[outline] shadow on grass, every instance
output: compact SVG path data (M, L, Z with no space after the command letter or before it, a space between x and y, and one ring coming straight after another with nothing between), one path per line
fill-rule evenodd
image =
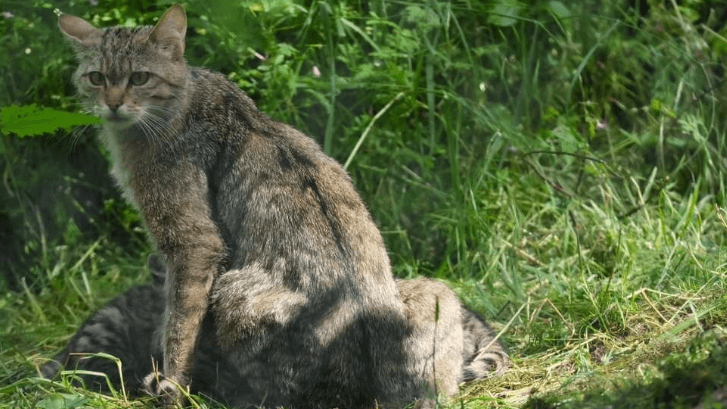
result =
M658 364L659 374L646 380L638 380L630 378L614 379L609 384L602 384L582 392L563 395L553 394L530 398L522 409L589 408L610 408L614 409L637 408L727 408L727 348L725 341L709 331L690 342L684 351L674 353L662 359Z

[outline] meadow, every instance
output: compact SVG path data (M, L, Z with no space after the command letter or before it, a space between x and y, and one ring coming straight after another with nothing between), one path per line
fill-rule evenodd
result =
M449 284L467 305L487 317L509 349L513 367L503 376L463 385L457 399L440 404L446 408L711 408L727 406L727 188L727 71L727 7L717 0L581 0L451 0L267 0L191 1L184 3L189 17L186 58L190 63L223 72L254 99L262 111L313 136L327 153L345 165L384 236L397 277L427 276ZM76 61L57 28L57 11L78 15L100 26L154 24L171 0L14 1L0 2L0 373L1 408L151 407L147 400L129 400L119 391L107 397L70 385L70 375L55 382L39 379L35 369L63 347L86 317L129 287L149 281L145 260L152 251L138 215L120 196L107 173L108 155L95 141L96 128L71 114L80 112L70 80ZM219 406L203 397L194 397L189 404L200 409Z

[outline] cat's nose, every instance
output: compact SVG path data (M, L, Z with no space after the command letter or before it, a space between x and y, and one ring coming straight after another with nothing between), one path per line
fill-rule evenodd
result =
M121 105L122 104L119 103L115 104L107 104L110 110L114 113L116 113L116 112Z

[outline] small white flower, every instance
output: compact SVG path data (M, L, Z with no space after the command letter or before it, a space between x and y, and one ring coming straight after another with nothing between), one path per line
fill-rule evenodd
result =
M321 75L321 73L318 67L317 66L313 66L312 71L313 76L316 77L320 77Z

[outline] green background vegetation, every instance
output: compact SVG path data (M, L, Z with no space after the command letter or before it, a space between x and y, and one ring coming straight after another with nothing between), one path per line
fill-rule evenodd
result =
M504 377L467 384L452 407L717 407L727 401L726 300L723 277L727 271L727 137L725 62L727 58L727 6L718 0L515 1L273 0L184 2L189 18L187 61L223 72L256 100L261 110L314 136L331 156L345 164L384 235L398 277L430 276L448 283L467 304L487 316L509 347L514 365ZM61 348L86 317L119 292L150 277L143 264L150 251L138 215L121 198L107 174L106 155L94 141L95 129L81 118L69 79L76 64L56 25L55 9L86 18L99 26L153 24L172 0L92 1L58 2L2 0L0 20L0 347L0 405L18 407L143 406L147 403L97 395L62 382L53 384L35 378L34 368ZM200 408L215 405L200 398L192 402Z

